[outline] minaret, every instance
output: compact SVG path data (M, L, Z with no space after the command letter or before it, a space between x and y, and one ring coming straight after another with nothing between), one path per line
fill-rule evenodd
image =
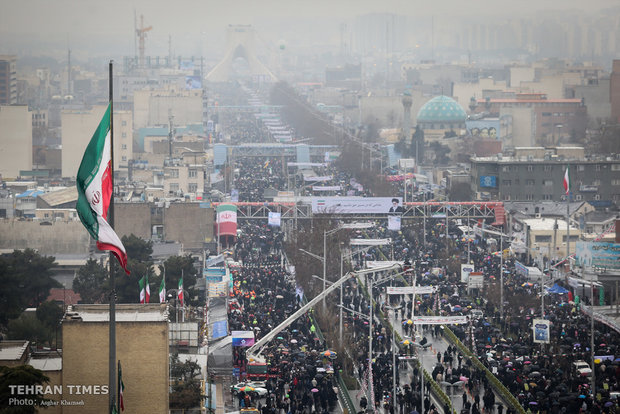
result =
M402 102L404 110L403 119L403 126L402 131L406 144L411 138L411 113L412 101L411 92L408 90L406 90L403 95Z

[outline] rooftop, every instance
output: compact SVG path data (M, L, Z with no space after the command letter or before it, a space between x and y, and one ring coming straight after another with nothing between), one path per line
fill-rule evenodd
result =
M152 304L116 304L116 322L168 322L168 316L167 305L154 303ZM64 316L64 322L74 321L89 322L109 322L109 306L106 304L84 304L70 306Z
M17 361L21 359L28 349L29 341L25 340L6 340L0 342L0 361Z
M531 219L525 219L521 221L533 231L553 231L556 221L558 226L557 230L562 233L566 232L567 224L565 220L557 219L558 220L547 218L535 218ZM576 234L580 232L578 228L571 226L570 231Z
M43 371L62 371L62 357L58 356L53 357L31 358L26 363L36 369Z
M49 192L39 196L40 199L44 201L50 206L57 206L62 205L67 203L76 202L78 198L77 187L73 186L62 189L54 191Z

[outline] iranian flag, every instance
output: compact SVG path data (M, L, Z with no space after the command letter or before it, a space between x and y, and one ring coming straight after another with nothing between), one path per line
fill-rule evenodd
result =
M158 291L160 303L164 303L165 301L165 277L162 277L162 279L161 283L159 287L159 293Z
M145 275L145 294L146 292L145 299L145 303L150 303L150 287L148 279L148 275Z
M216 232L219 236L226 235L235 236L236 238L237 232L237 207L232 204L222 204L217 206L216 212L217 212L217 225L218 227Z
M144 277L139 280L140 296L140 303L143 304L145 303L146 294L145 283L145 277Z
M569 195L570 189L570 182L569 171L569 167L567 166L564 177L563 181L563 185L565 190L565 194L568 195Z
M120 364L120 360L119 362L118 367L118 388L119 396L120 404L119 402L121 412L125 410L124 401L124 384L122 378L122 372Z
M184 302L183 287L183 278L182 276L179 280L178 287L178 300L180 301L180 305L183 306Z
M78 198L76 208L81 221L91 235L97 242L97 249L111 251L117 258L121 266L127 274L131 273L127 269L127 254L121 241L107 221L109 207L113 191L113 184L111 154L111 139L110 130L111 106L109 105L100 123L90 141L86 149L77 173L77 182Z

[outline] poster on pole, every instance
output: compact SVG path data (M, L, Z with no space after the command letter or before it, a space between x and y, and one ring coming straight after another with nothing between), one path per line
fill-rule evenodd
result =
M281 225L281 213L277 212L269 212L268 215L268 225L274 227L280 227Z
M484 287L484 277L482 272L471 272L469 273L468 282L468 287L469 289L476 288L480 289Z
M550 343L550 321L543 319L534 319L532 323L532 328L534 332L534 336L533 343L543 343L547 344Z
M401 216L395 215L389 215L388 218L388 230L395 231L400 231L401 229Z
M475 266L472 264L461 264L461 283L467 283L468 281L469 275L470 273L475 271Z

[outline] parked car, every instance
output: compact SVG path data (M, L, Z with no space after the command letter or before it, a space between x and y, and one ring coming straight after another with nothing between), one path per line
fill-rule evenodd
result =
M575 373L579 376L590 376L592 375L592 371L589 365L589 364L582 360L578 360L578 361L573 362L573 367L575 371Z
M254 390L249 393L254 393L260 397L267 396L268 391L265 387L265 382L261 381L251 381L247 382L243 382L231 386L231 390L233 394L238 393L244 387L250 387Z

